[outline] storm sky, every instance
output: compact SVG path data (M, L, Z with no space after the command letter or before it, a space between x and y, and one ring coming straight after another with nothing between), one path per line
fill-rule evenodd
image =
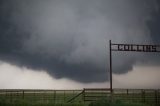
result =
M38 73L42 71L56 80L66 79L67 80L85 84L98 83L106 83L109 79L108 73L109 71L109 40L115 43L126 43L149 44L160 44L159 33L160 35L160 20L159 22L160 14L160 8L159 10L160 2L157 0L0 0L0 56L1 66L5 64L11 64L7 67L14 66L18 70L22 69L25 72L24 68L33 72ZM127 74L136 69L135 66L150 66L149 70L153 71L154 69L158 72L160 68L154 68L160 66L160 55L153 53L149 54L141 53L133 53L117 52L113 54L113 70L116 77ZM12 72L12 68L8 68L6 76ZM1 73L3 68L4 67L0 67ZM143 75L145 72L143 68Z

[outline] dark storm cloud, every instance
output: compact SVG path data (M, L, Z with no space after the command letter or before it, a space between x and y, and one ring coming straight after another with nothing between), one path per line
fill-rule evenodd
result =
M160 43L160 29L159 31L160 27L160 1L158 0L157 1L157 7L156 11L152 11L151 14L152 14L152 18L151 19L147 21L148 26L150 30L150 33L152 37L152 40L156 43Z
M152 42L148 27L146 23L151 17L150 12L155 10L155 0L145 0L33 0L15 0L13 1L9 0L1 1L0 8L0 54L0 59L19 66L21 67L24 66L29 68L38 69L43 69L48 71L52 75L57 78L68 78L79 81L86 82L104 81L107 80L108 60L108 40L111 39L115 42L122 43L120 42L129 43L136 43L141 42L145 43ZM131 56L127 54L114 54L114 72L121 73L127 72L132 69L133 65L138 61L142 61L141 57L144 55L138 54Z

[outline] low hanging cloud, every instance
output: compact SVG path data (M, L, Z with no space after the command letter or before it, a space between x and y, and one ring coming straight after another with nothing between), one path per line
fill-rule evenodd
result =
M1 62L0 67L1 71L0 72L0 89L64 89L62 90L70 89L74 89L93 88L105 88L109 87L109 82L93 83L82 83L71 80L66 78L58 79L55 78L51 76L44 70L40 70L38 71L29 69L25 67L20 68L14 65L9 64L7 63ZM158 89L160 86L159 82L160 78L159 76L160 74L159 67L155 66L148 67L150 66L136 66L138 65L134 66L133 70L127 73L123 74L113 74L113 88L127 88L152 89ZM142 77L143 75L143 79Z
M19 67L26 67L30 69L39 70L44 70L55 78L58 79L63 78L67 78L81 82L103 82L109 79L107 77L109 55L108 54L109 51L108 44L109 39L113 39L111 40L118 43L122 42L125 43L154 43L152 40L152 36L150 36L150 31L146 22L151 19L151 11L156 11L156 0L120 0L122 1L114 0L66 0L33 0L35 1L27 0L16 0L12 1L6 0L1 0L0 11L0 35L0 57L1 61L5 61L18 66ZM146 56L141 54L130 55L122 53L118 54L114 54L114 73L123 73L127 72L132 69L134 64L140 61L141 62L145 61Z
M39 71L28 69L25 67L20 68L18 67L7 63L1 62L0 67L1 71L0 72L0 89L64 89L62 90L71 89L82 89L88 87L86 88L94 87L92 88L103 87L107 87L109 84L105 82L101 83L91 83L85 84L70 80L70 79L63 78L61 79L57 79L51 76L44 70L39 70ZM7 75L7 79L6 77Z

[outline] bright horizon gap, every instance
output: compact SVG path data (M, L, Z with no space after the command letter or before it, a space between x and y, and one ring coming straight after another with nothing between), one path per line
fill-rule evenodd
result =
M0 89L56 89L74 89L93 88L109 88L109 82L89 83L83 83L74 81L66 78L58 79L55 78L49 75L46 71L42 70L40 71L39 69L38 71L34 70L28 69L24 67L21 68L7 63L1 62L0 65ZM159 78L160 73L158 70L160 67L158 66L141 66L138 65L134 66L133 70L128 72L124 74L113 74L113 88L132 88L137 89L141 88L146 89L158 89L160 86L159 82L160 78L160 76ZM143 74L143 79L142 77ZM7 75L7 79L6 77Z

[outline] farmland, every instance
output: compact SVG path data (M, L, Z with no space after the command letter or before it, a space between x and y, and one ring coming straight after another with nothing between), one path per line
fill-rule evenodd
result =
M39 90L33 89L35 90L29 89L1 89L0 92L0 106L11 106L9 105L16 106L61 106L87 106L92 102L94 102L103 99L108 99L108 100L112 99L112 101L120 100L121 102L130 103L135 103L146 104L146 106L159 106L160 104L160 90L146 89L113 89L113 94L110 93L109 89L103 89L105 88L101 89L93 89L73 90Z

